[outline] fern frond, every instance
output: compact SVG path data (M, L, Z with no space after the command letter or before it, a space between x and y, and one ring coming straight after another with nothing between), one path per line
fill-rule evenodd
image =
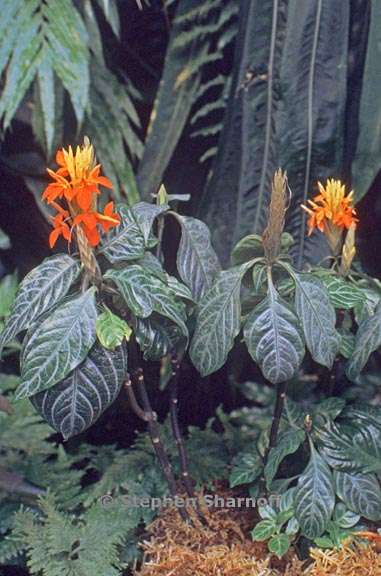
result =
M44 104L49 106L50 117L54 107L50 96L51 80L55 73L69 93L78 122L81 124L88 101L89 77L89 67L88 35L81 16L72 0L4 0L2 10L5 14L5 21L9 21L13 24L4 27L0 43L0 75L6 69L5 85L0 100L0 114L5 130L9 125L16 111L35 77L40 73L40 84L43 88ZM49 142L53 141L49 135Z

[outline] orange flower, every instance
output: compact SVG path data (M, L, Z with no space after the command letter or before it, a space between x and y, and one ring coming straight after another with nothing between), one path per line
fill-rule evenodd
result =
M319 193L312 200L308 200L309 206L301 205L302 209L306 211L309 215L308 224L308 235L311 235L314 229L316 228L325 234L332 251L335 256L341 248L343 231L352 227L356 227L358 220L356 217L356 212L352 205L353 201L353 190L347 196L345 193L345 187L340 180L328 179L325 187L318 181Z
M103 214L96 212L83 212L74 217L73 226L80 225L82 228L89 242L93 246L98 246L100 239L99 231L96 224L100 224L105 233L112 227L117 226L120 222L120 218L117 214L113 213L113 202L109 202L106 206Z
M71 229L75 226L80 226L90 244L95 247L100 241L98 225L106 232L112 227L117 226L120 222L120 217L114 213L113 202L109 202L106 206L103 214L96 212L97 203L96 197L100 192L98 186L104 186L112 189L112 183L105 177L100 175L101 168L100 164L95 165L94 149L86 137L82 147L77 146L75 155L70 145L68 150L62 149L57 152L56 161L59 167L57 171L48 170L49 175L54 179L45 189L42 196L58 213L53 220L54 229L50 235L49 243L52 248L61 234L69 242L71 238ZM56 200L62 200L67 203L69 211L65 210Z
M62 210L53 218L53 225L54 229L52 231L49 236L49 242L50 248L53 248L57 241L58 237L62 235L69 243L71 240L71 229L65 220L70 220L68 211Z
M59 169L55 171L48 169L48 173L54 181L47 186L43 193L42 198L50 203L58 198L64 198L69 202L75 201L78 206L81 210L88 211L91 207L93 200L93 195L100 193L98 187L100 185L108 188L112 188L112 182L107 178L100 175L101 164L95 165L95 159L94 150L88 139L85 137L83 147L77 146L75 155L70 145L67 151L63 148L57 152L56 159Z

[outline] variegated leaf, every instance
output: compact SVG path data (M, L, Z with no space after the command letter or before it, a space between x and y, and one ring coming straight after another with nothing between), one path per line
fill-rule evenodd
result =
M0 337L0 351L5 344L11 340L20 332L30 327L37 318L50 309L66 295L72 284L78 276L80 271L80 262L65 254L59 254L46 259L38 266L31 271L23 280L20 285L6 325Z
M59 432L67 439L82 432L91 426L116 398L126 376L127 366L127 355L125 347L121 346L112 351L107 350L97 343L91 350L85 360L66 377L51 388L36 395L31 398L33 405L55 430Z
M29 336L23 351L21 371L22 380L17 392L16 398L22 398L36 394L51 387L64 378L83 361L96 339L96 323L97 315L94 292L94 288L90 288L87 292L67 301L58 307L38 325Z
M240 292L242 278L247 268L245 264L225 271L220 272L212 286L205 294L199 303L197 314L196 326L190 349L190 354L192 361L201 374L205 376L219 369L224 363L230 350L233 346L235 338L240 330L240 317L241 313Z

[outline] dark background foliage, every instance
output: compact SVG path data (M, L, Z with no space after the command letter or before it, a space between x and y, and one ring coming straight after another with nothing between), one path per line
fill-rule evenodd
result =
M317 180L332 176L342 178L350 187L353 182L359 202L359 251L363 265L374 274L379 273L381 156L378 129L381 116L381 104L377 100L379 77L379 33L377 1L359 0L338 3L321 0L304 1L302 13L298 0L259 1L209 0L201 4L195 0L166 1L98 0L74 2L67 0L60 6L72 8L86 25L88 39L82 39L90 75L89 100L82 112L84 120L79 122L70 85L53 69L56 113L53 117L48 100L41 109L41 94L50 86L36 76L27 86L15 81L15 91L24 91L18 107L7 115L7 109L0 108L4 128L0 151L0 226L11 239L11 247L0 252L1 275L17 269L21 277L48 254L47 239L49 225L38 199L45 182L45 165L52 165L54 148L78 142L87 133L92 137L106 174L115 180L114 198L132 202L139 197L149 201L163 180L169 193L191 194L191 201L178 207L182 212L204 218L211 228L216 249L225 265L233 242L249 232L263 232L272 172L280 165L288 170L293 196L287 226L297 237L300 248L295 255L299 264L306 258L317 260L324 251L318 235L305 244L305 223L298 204L313 192ZM240 396L228 385L227 368L201 381L193 367L187 366L183 373L181 417L184 423L203 423L221 402L228 409L240 403ZM124 403L113 406L88 434L96 443L105 441L105 428L110 440L128 441L130 434L125 431ZM3 100L15 65L22 66L22 46L12 48L2 70ZM233 353L239 356L239 378L253 376L246 353L238 347ZM175 223L164 239L170 256L178 232ZM167 398L165 392L157 398L159 414L166 412ZM53 121L55 130L47 142L46 126ZM100 93L99 74L111 74L106 80ZM37 13L50 4L49 0L37 2ZM64 12L54 15L59 26L64 20ZM122 101L128 110L126 117L118 108ZM2 0L4 14L13 2ZM149 368L157 380L158 364ZM129 420L128 429L133 430L137 422ZM6 47L6 34L0 44Z

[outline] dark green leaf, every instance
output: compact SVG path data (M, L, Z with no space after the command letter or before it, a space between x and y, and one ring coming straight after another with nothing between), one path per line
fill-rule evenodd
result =
M381 430L369 425L361 427L355 426L346 427L330 423L326 428L319 431L319 440L322 445L321 450L324 457L331 467L340 471L352 473L359 472L365 473L372 472L379 472L381 469Z
M94 289L92 288L83 294L60 305L33 330L29 336L23 352L21 371L22 381L17 391L17 398L22 398L36 394L51 387L64 378L83 361L96 339L96 322L97 314L95 302Z
M231 488L239 485L251 483L260 475L263 469L262 459L260 457L258 453L249 452L240 454L232 461L232 469L229 476L229 482Z
M267 298L256 307L247 318L244 328L244 338L250 354L254 361L258 363L265 378L275 384L291 379L297 371L303 359L305 350L303 337L297 316L285 301L280 298L273 285L269 284Z
M269 490L280 464L285 457L296 452L305 439L305 432L302 430L294 430L292 429L284 433L278 441L277 445L270 450L267 460L264 472L267 486Z
M344 399L336 397L330 397L320 402L320 403L313 407L313 418L317 416L321 416L326 419L335 420L339 414L341 414L347 402Z
M362 84L360 106L358 122L359 132L354 161L352 165L353 183L357 202L364 196L372 184L380 169L381 153L380 125L381 117L381 107L379 99L373 97L379 88L381 75L381 30L379 24L381 16L381 6L379 2L372 0L370 11L370 26L367 38L367 50L364 73L362 79Z
M196 326L190 349L190 354L192 361L201 374L205 376L219 369L225 362L228 354L233 346L235 338L240 330L240 315L241 311L240 298L240 291L242 278L246 270L246 265L219 272L212 286L205 294L198 305Z
M78 277L80 270L80 265L78 261L65 254L59 254L46 259L26 276L19 287L18 292L5 328L0 337L0 350L5 344L16 336L21 331L30 327L36 319L51 308L65 296L76 278Z
M210 233L206 225L200 220L194 218L182 216L173 213L180 224L181 228L181 238L177 254L177 266L179 274L184 283L190 288L194 299L197 302L211 286L215 277L220 270L219 261L210 242Z
M305 274L295 276L296 286L296 291L295 300L296 310L302 324L307 346L314 360L330 369L332 366L340 345L340 337L335 328L336 317L334 309L331 304L326 290L320 280L310 275Z
M121 218L121 223L116 227L111 229L103 239L99 251L103 255L112 263L133 260L143 257L145 250L145 243L142 231L136 220L132 208L127 208L124 204L117 207L117 212Z
M336 493L349 509L370 520L377 521L381 521L381 490L379 482L375 474L364 474L360 472L355 474L350 474L343 472L337 471L334 476L335 480Z
M233 265L239 265L249 261L250 260L257 257L264 257L264 251L262 243L262 239L261 235L257 234L251 234L241 239L234 247L231 256L231 260Z
M54 429L61 433L65 440L84 431L91 426L111 403L115 400L126 377L127 365L127 355L125 349L121 346L113 352L108 351L101 346L95 345L82 363L76 368L63 380L57 383L51 388L33 396L32 402L35 407Z
M158 315L153 314L148 318L136 318L135 335L137 341L143 353L145 359L155 361L159 360L174 350L178 351L186 345L187 340L182 331L178 326L167 319Z
M378 348L381 344L381 305L378 305L374 315L363 321L358 328L356 335L355 346L354 351L347 366L346 373L350 379L355 379L360 373L366 364L370 354Z
M322 0L289 0L288 6L286 35L283 47L280 80L282 99L282 106L278 123L278 137L280 141L280 149L277 161L287 173L292 195L291 204L286 216L286 229L293 235L295 242L293 253L299 270L304 260L317 262L328 253L324 235L318 231L310 237L306 233L306 213L300 209L300 204L306 202L318 180L323 181L327 178L340 173L343 156L344 127L344 117L346 101L349 22L350 16L350 4L346 2L326 2Z
M168 286L159 278L135 263L122 270L108 270L105 275L105 278L110 278L115 282L123 297L129 307L137 317L148 318L154 311L159 314L168 318L178 325L184 335L187 336L186 317L185 305L181 301L176 299Z
M335 498L333 479L331 471L329 467L311 443L311 454L309 463L303 474L299 478L294 497L295 515L298 521L303 535L311 539L321 536L324 532L331 517L334 508Z
M139 202L132 207L132 211L136 221L142 232L146 245L147 245L155 218L169 209L169 206L165 204L159 205L154 204L150 204L146 202Z
M352 527L358 523L360 519L360 515L348 509L346 505L342 501L336 504L333 515L333 522L341 528L347 529ZM334 473L334 477L336 488L336 492L338 495L337 482L337 474L341 475L346 473Z
M339 352L344 358L349 359L352 357L355 347L355 334L352 333L343 329L339 329L338 331L340 335L341 339L340 347Z

